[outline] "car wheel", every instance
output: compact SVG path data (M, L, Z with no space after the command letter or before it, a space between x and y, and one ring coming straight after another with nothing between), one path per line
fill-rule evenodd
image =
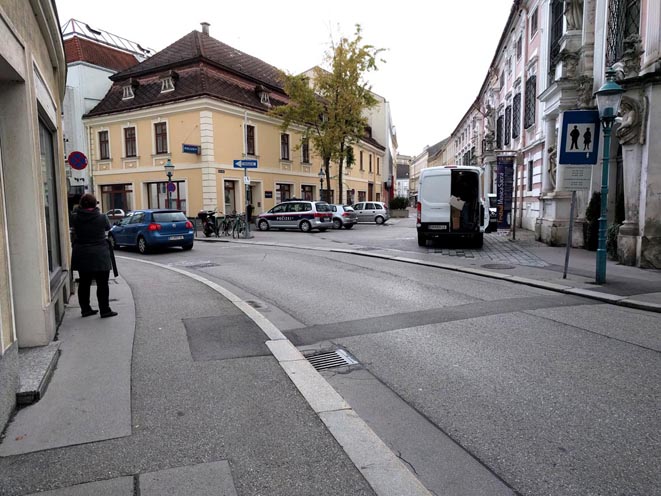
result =
M140 236L138 239L137 246L139 253L144 254L148 253L149 249L146 241L144 237Z
M262 231L268 231L269 229L269 225L267 221L262 219L262 220L259 221L257 225L259 230Z
M419 232L417 236L418 240L418 246L423 247L425 247L427 243L427 240L424 234L420 233Z
M192 249L193 247L193 243L189 243L191 244L183 245L182 248L184 251L188 251Z
M353 228L354 226L354 224L347 224L343 226L345 227L344 228L348 230Z
M385 221L384 217L380 216L377 216L375 219L376 224L380 225L384 223Z
M336 218L337 219L333 219L333 228L336 229L341 229L343 225L343 224L341 220Z
M302 232L306 232L306 233L311 231L312 227L309 221L308 221L305 220L300 223L299 227Z
M113 235L109 234L108 237L109 242L111 247L114 249L118 249L119 247L119 245L117 244L115 239Z

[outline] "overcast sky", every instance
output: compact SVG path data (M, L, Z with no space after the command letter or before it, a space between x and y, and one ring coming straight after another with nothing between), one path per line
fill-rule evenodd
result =
M173 4L159 0L114 0L108 3L86 0L55 0L61 24L73 18L158 51L194 30L200 30L200 22L210 22L210 36L290 73L299 73L322 63L324 53L329 47L331 38L338 39L341 35L353 37L355 23L362 25L364 42L388 50L382 54L386 62L367 77L373 91L389 100L398 138L399 153L413 155L448 136L476 97L494 54L512 4L512 0L407 0L394 3L374 0L331 0L325 4L307 0L248 1L187 0Z

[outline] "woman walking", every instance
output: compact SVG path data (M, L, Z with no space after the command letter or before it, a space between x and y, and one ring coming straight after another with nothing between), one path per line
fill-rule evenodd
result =
M84 194L80 200L79 207L72 213L70 222L73 232L72 270L78 270L79 276L78 298L83 318L100 312L101 319L119 315L109 307L109 276L111 268L111 256L106 233L111 227L108 218L97 207L97 200L93 194ZM90 290L92 280L96 281L99 310L93 309L90 304Z

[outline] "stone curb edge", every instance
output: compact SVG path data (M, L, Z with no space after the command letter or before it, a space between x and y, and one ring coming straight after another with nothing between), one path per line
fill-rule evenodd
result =
M504 280L541 289L588 298L610 304L653 312L661 313L661 304L631 299L625 296L621 296L585 289L516 276L455 265L427 261L383 254L362 252L356 250L333 248L314 247L275 243L253 242L238 240L231 240L232 243L288 248L339 253L382 259L431 267L470 274L488 278ZM201 239L202 242L230 242L230 240L207 240Z
M378 496L396 496L405 494L412 496L431 496L431 494L417 478L329 384L312 366L303 355L286 337L279 329L247 303L220 285L203 277L188 271L154 262L128 257L119 257L173 271L202 283L226 298L258 325L268 338L266 345L285 373L302 395Z

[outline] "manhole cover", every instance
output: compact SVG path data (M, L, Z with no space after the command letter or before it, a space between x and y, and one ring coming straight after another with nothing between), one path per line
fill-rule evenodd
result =
M516 267L515 266L507 264L495 263L491 263L493 264L485 264L481 266L482 268L493 269L505 270L506 269L513 269Z
M358 361L351 357L345 350L339 349L334 351L322 353L306 357L308 360L316 370L320 370L342 366L358 364Z

